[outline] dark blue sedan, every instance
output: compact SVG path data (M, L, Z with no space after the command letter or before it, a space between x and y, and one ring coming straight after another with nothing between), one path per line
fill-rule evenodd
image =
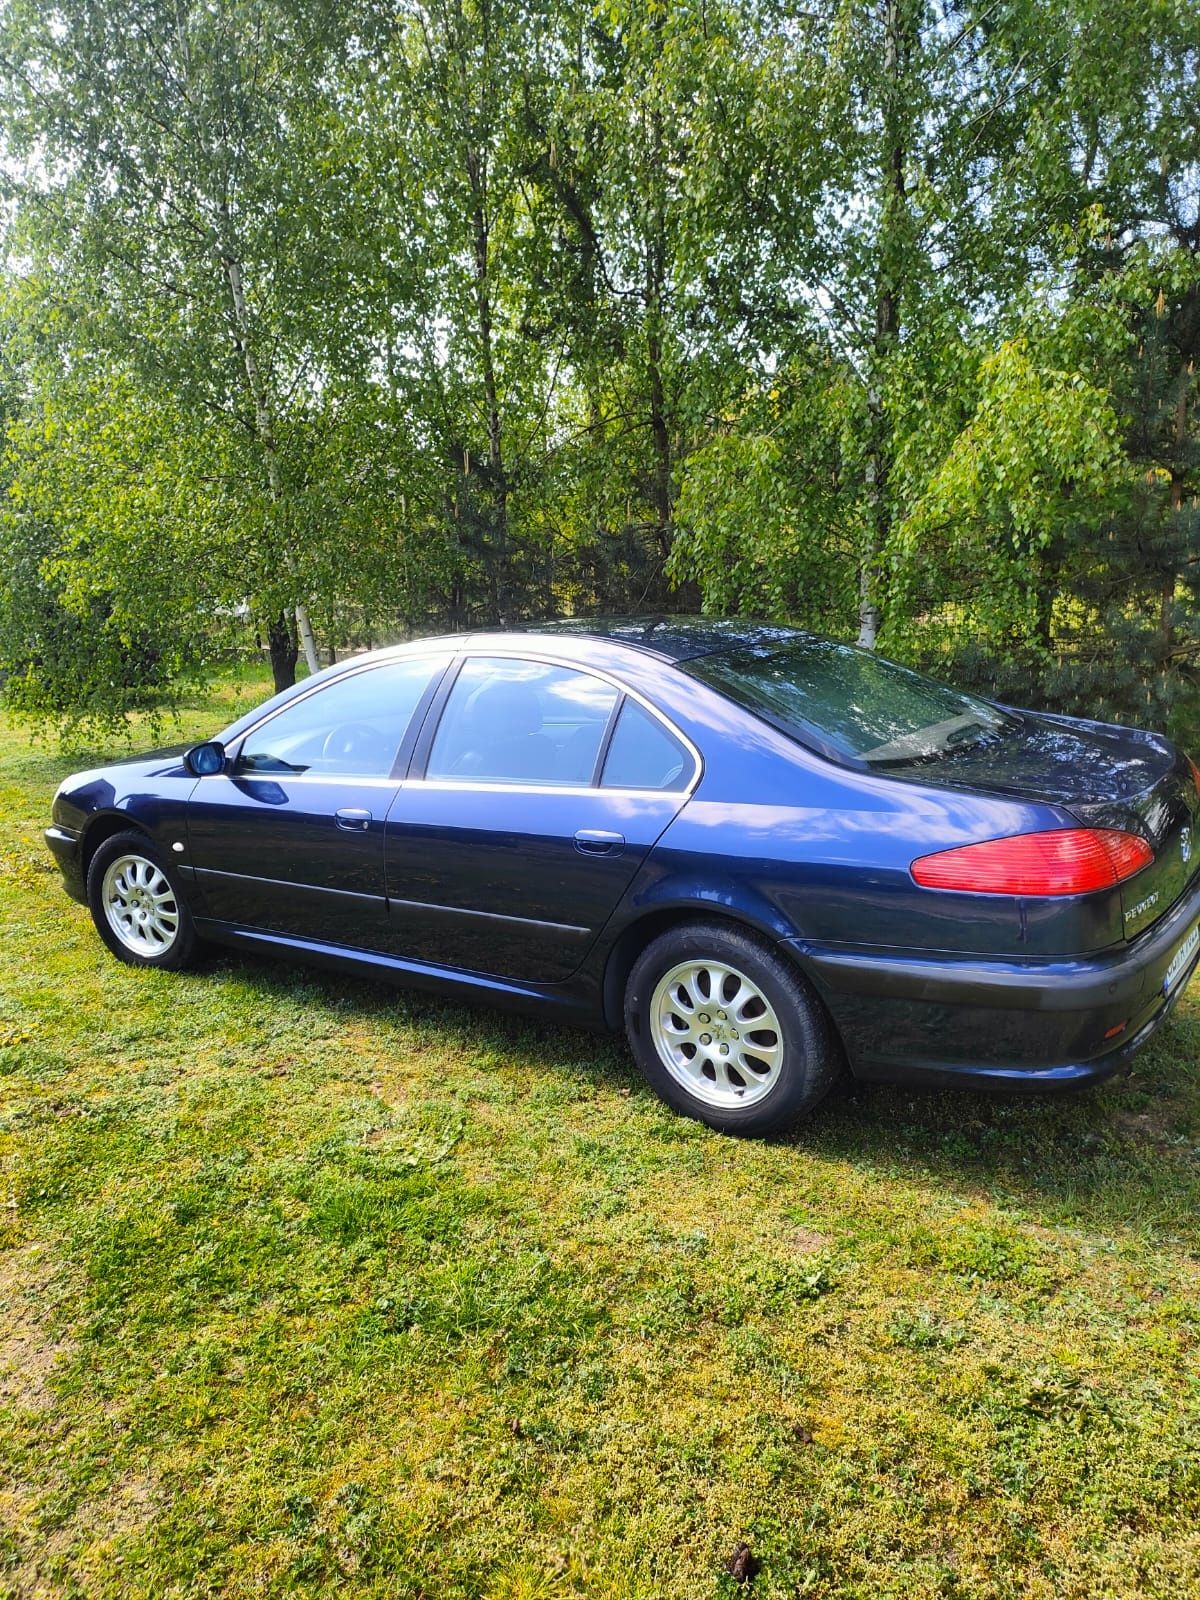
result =
M89 903L100 937L126 963L178 969L210 941L625 1030L644 1076L671 1105L724 1130L761 1133L784 1128L815 1104L846 1066L859 1079L1037 1088L1096 1082L1119 1068L1165 1018L1195 967L1199 944L1198 770L1160 735L1007 708L956 691L844 644L781 627L699 619L575 621L531 631L425 640L345 661L267 702L208 743L77 774L60 787L47 837L72 895Z

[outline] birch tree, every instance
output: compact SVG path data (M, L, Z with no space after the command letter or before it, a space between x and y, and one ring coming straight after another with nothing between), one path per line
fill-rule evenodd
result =
M277 686L294 676L297 629L310 671L318 664L308 617L307 545L325 532L304 527L297 513L293 456L297 415L308 412L336 311L337 270L313 225L320 208L319 169L306 163L312 110L343 41L334 6L251 0L213 6L154 0L15 1L6 9L0 43L11 106L10 147L26 159L31 201L22 212L23 246L38 255L51 275L88 284L86 327L58 319L64 351L76 340L138 370L149 389L229 430L248 474L247 506L258 501L258 522L229 554L267 637Z

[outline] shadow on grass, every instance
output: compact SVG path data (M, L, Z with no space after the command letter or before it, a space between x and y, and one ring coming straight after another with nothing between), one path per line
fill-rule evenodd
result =
M774 1166L787 1150L851 1166L877 1180L942 1184L952 1193L975 1192L1047 1226L1085 1228L1200 1250L1200 1020L1186 1003L1125 1075L1095 1089L1026 1097L965 1091L924 1090L847 1082L789 1137L768 1142ZM450 1046L475 1055L508 1057L549 1078L578 1072L597 1090L627 1094L646 1140L670 1143L672 1123L639 1075L620 1037L493 1009L474 1007L405 988L306 968L300 971L222 950L205 969L214 978L234 977L270 995L327 1006L358 1021L395 1018L424 1032L441 1030Z

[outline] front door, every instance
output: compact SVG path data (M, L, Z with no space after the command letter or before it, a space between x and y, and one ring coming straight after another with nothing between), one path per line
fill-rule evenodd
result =
M388 930L384 877L384 823L400 782L395 774L405 744L445 659L404 657L334 678L291 703L247 733L233 750L227 771L198 780L188 806L189 859L196 871L202 914L231 924L366 949L386 949Z

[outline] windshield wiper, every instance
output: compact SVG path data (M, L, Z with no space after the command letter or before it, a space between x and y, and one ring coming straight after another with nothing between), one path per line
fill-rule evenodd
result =
M996 732L991 732L978 723L970 727L961 728L946 737L945 746L949 749L967 745L973 747L987 743L997 736Z

